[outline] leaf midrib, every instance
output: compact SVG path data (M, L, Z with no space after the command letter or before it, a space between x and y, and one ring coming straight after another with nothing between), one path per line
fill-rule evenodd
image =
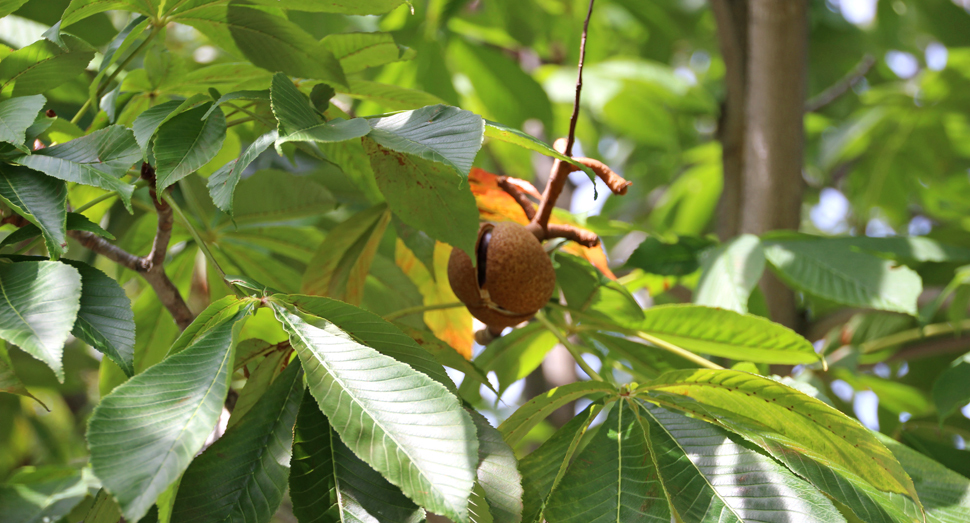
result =
M382 425L378 419L371 414L370 410L365 407L356 396L348 392L348 395L352 401L359 405L361 409L383 433L386 437L390 439L403 453L408 458L410 466L407 468L416 470L423 480L428 485L440 496L443 501L447 498L434 488L434 484L426 475L422 468L418 467L414 459L405 447ZM297 327L293 323L287 315L292 313L274 302L273 307L281 311L283 319L300 339L303 345L308 349L312 346ZM341 386L344 391L350 390L338 376L334 374L327 362L317 357L314 351L309 351L320 364L325 367L330 376ZM451 508L457 513L461 511Z

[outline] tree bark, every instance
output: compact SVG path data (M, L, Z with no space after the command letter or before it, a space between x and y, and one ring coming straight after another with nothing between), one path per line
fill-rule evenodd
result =
M801 206L804 182L802 176L804 139L803 124L806 85L808 32L807 21L807 0L749 0L749 41L747 67L746 118L744 149L742 233L760 234L777 229L798 229L801 218ZM770 273L762 279L761 287L774 320L793 328L799 327L794 294Z
M744 165L745 109L747 63L747 25L748 13L747 0L711 0L711 6L717 22L718 39L726 67L725 76L725 95L718 127L718 139L722 142L723 190L718 209L716 232L721 240L725 241L739 234L742 212L743 171Z

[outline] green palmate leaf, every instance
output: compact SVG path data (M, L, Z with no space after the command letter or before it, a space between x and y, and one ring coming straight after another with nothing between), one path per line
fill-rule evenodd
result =
M293 439L293 429L305 389L300 367L295 361L273 383L249 414L194 460L180 481L171 521L185 522L240 521L251 523L268 523L282 501L290 470L289 464Z
M13 367L9 358L5 342L0 339L0 392L20 395L34 399L48 410L47 406L28 391Z
M346 33L329 35L322 39L321 43L332 52L339 61L343 70L347 74L357 73L371 67L375 67L398 61L408 60L414 57L415 53L412 49L399 46L395 43L393 36L389 33L373 32L375 33Z
M577 382L552 389L534 398L522 406L498 427L506 442L511 446L516 446L529 431L555 410L582 397L591 396L597 396L605 393L609 397L614 397L618 392L615 387L604 382L587 381L589 382Z
M301 28L288 20L249 6L242 2L234 0L229 5L226 17L232 37L240 51L254 64L267 70L281 72L291 76L317 79L341 85L347 85L347 81L338 61L330 50L315 40ZM273 7L285 7L276 2Z
M245 150L240 157L232 161L215 171L208 179L207 186L211 197L216 206L229 215L233 217L233 197L236 186L239 182L242 172L263 152L276 141L278 134L275 130L262 135Z
M691 236L680 236L675 243L666 243L655 237L649 237L644 240L629 257L626 263L626 267L638 268L648 273L669 276L682 276L693 273L700 267L699 253L706 248L711 246L713 242L707 238Z
M373 129L368 136L385 148L404 153L408 153L425 159L443 163L451 167L463 176L467 176L474 160L482 144L484 133L484 120L478 115L455 107L439 104L368 121Z
M486 119L484 135L489 138L498 140L516 145L569 163L577 167L587 174L591 180L595 180L596 174L588 167L568 157L557 151L544 142L524 132L497 122Z
M393 325L374 314L333 299L311 296L292 295L285 298L304 312L324 318L352 337L357 341L374 349L383 354L408 365L415 370L424 374L454 392L455 387L440 364L423 348Z
M498 382L498 390L500 394L510 385L534 371L542 362L548 352L558 343L558 339L540 323L531 323L495 340L487 345L485 350L475 358L475 363L486 373L494 371Z
M323 123L323 119L317 112L306 95L300 91L286 75L281 73L277 73L273 76L270 94L270 99L272 110L278 122L278 130L280 135L285 135L291 132L311 127Z
M110 240L115 240L114 236L90 220L82 214L74 213L67 213L66 226L66 231L77 230L84 231L92 233ZM4 238L0 242L0 248L18 243L42 235L41 230L33 224L29 224L21 227Z
M152 5L149 0L72 0L62 15L61 20L62 27L66 27L83 19L104 11L117 9L130 10L136 11L146 15L151 16L156 14L153 9L148 9Z
M602 411L603 404L593 403L563 426L537 449L526 456L519 463L519 469L522 473L523 501L523 522L534 523L543 521L542 514L550 496L559 484L579 446L587 429L597 415Z
M206 105L182 113L170 119L159 127L155 141L153 151L156 162L156 180L158 194L161 195L164 189L198 169L214 158L221 148L226 136L226 122L221 110L217 110L207 119L201 119L207 112Z
M478 230L478 209L468 184L453 170L442 164L387 149L366 137L363 145L373 168L378 186L385 197L391 210L405 223L428 234L436 239L461 249L468 253L473 253Z
M819 361L820 357L808 341L788 328L757 316L743 315L732 311L692 305L669 305L649 308L644 312L646 318L635 329L693 352L730 358L734 360L778 364L801 364Z
M200 313L186 329L182 331L167 351L167 356L174 355L191 346L210 331L215 328L236 317L241 311L251 304L246 301L240 300L234 296L226 296L213 302Z
M325 154L327 159L339 167L353 184L355 190L360 192L367 203L375 204L385 200L376 183L374 174L368 157L364 152L361 140L349 140L351 141L328 143L317 143L318 148Z
M358 306L362 299L366 277L370 269L371 264L391 217L386 204L380 204L357 214L338 225L330 231L309 263L303 277L301 292L306 294L328 296Z
M627 289L617 282L608 278L586 260L572 255L559 252L554 257L557 280L570 307L620 324L635 324L643 320L643 310Z
M477 429L479 444L479 460L476 485L481 487L481 492L493 521L497 523L519 523L522 519L522 500L523 492L515 454L497 430L491 426L485 417L474 410L468 409Z
M421 506L461 522L468 521L467 499L472 489L477 461L478 446L473 423L447 388L411 368L356 341L335 325L321 318L299 312L290 306L272 302L272 307L304 365L310 391L348 447Z
M287 362L284 358L289 355L284 351L275 351L266 355L248 375L245 386L239 394L228 423L228 428L233 427L246 417L247 413L256 406L273 382L286 366ZM239 354L237 346L237 364L233 367L238 367Z
M316 0L253 0L254 3L287 9L291 9L299 11L322 12L336 13L348 15L374 15L387 13L405 2L405 0L329 0L325 2L320 2Z
M890 452L856 421L820 401L772 380L737 371L670 371L641 389L643 399L685 412L731 430L763 449L818 489L841 502L865 522L911 522L919 520L920 509L911 480Z
M28 0L0 0L0 17L5 16L15 11L21 7Z
M15 345L46 364L53 370L59 381L63 382L64 376L62 362L63 347L74 324L80 307L81 287L81 277L76 269L61 263L46 261L26 261L14 263L6 262L0 263L0 292L6 298L0 302L0 337Z
M861 237L852 237L825 238L825 242L842 247L854 248L865 251L889 255L898 260L909 262L936 262L965 263L970 262L970 249L947 244L925 237Z
M277 139L276 146L278 151L283 152L278 148L283 143L295 141L309 141L326 143L344 141L362 137L371 132L371 128L363 118L356 118L349 120L344 120L338 118L325 123L320 123L310 127L294 131Z
M469 44L462 37L449 40L447 52L451 61L467 76L474 88L475 93L487 110L488 116L514 127L521 127L527 119L534 118L539 120L549 129L552 125L552 107L548 97L542 86L515 61L506 56L500 51L483 46Z
M301 523L342 523L348 521L371 523L390 521L405 523L417 523L424 520L424 512L387 480L353 453L341 440L310 394L305 393L294 431L293 457L289 485L294 513Z
M52 259L57 259L67 250L66 227L67 205L67 188L64 182L26 168L0 163L0 200L39 229L43 236L49 253Z
M364 80L354 80L347 89L337 89L337 91L353 98L373 102L389 111L406 110L415 109L426 106L445 103L441 99L434 95L419 90L409 89L403 87Z
M358 118L348 120L336 119L326 123L313 106L307 96L300 92L284 74L278 73L272 78L271 101L273 111L279 123L279 137L276 142L276 149L282 154L280 145L290 141L338 142L358 138L372 131L365 120Z
M126 519L136 521L146 514L158 497L185 471L218 420L231 379L235 331L238 323L249 313L247 309L210 328L196 337L191 345L117 387L95 408L88 426L87 437L94 472L119 502Z
M807 523L835 523L846 521L828 499L809 484L769 457L731 439L728 432L714 425L654 406L639 406L638 413L642 427L647 431L654 461L661 481L672 505L682 520L696 522L739 523L761 521L795 521Z
M95 268L82 262L71 260L64 261L79 271L82 283L80 306L72 334L108 357L113 361L130 377L134 375L134 367L135 323L130 300L117 281Z
M941 419L945 419L967 404L970 399L970 354L965 354L956 360L944 371L937 377L932 390L933 399Z
M546 520L550 523L573 522L595 523L616 522L670 522L671 516L664 490L657 478L657 470L652 459L645 428L640 424L637 413L626 400L621 400L612 410L604 423L565 473L558 487L550 496L545 511Z
M748 311L748 298L760 279L764 269L765 261L764 253L758 238L752 235L743 235L726 244L706 253L702 257L703 272L694 299L696 304L722 308L744 314Z
M42 93L72 80L83 72L85 68L94 56L94 49L86 43L76 37L65 34L62 39L69 50L63 49L49 40L40 40L28 46L13 52L0 61L0 92L12 92L13 97L28 96Z
M921 279L915 272L906 267L836 242L806 239L777 240L765 239L764 250L766 259L781 279L798 290L844 305L907 313L913 315L917 314L916 300L922 290Z
M931 523L958 523L970 520L970 480L922 454L882 434L874 432L875 436L892 451L894 455L913 480L921 502L926 510L926 522Z
M36 95L13 98L0 102L0 141L9 143L25 153L29 153L29 149L24 146L26 138L26 131L34 122L46 103L46 99L40 94Z
M199 94L184 100L174 100L160 104L145 110L133 121L132 128L135 138L143 154L147 156L148 149L160 126L177 116L188 110L196 108L211 101L210 97ZM210 113L215 111L216 107L213 103L205 113L206 118Z
M80 470L68 467L54 466L38 467L25 467L19 470L4 483L0 485L0 507L3 507L3 523L45 523L59 520L65 516L87 496L92 487L96 488L97 481L87 468Z
M121 126L110 126L92 134L47 148L39 150L28 156L22 156L12 161L61 180L93 186L118 193L127 209L131 210L130 200L134 187L119 180L132 165L141 158L141 153L131 131Z
M335 203L332 195L324 188L307 177L296 176L285 171L263 170L252 175L239 183L234 195L234 222L239 225L272 224L307 217L316 217L332 209Z

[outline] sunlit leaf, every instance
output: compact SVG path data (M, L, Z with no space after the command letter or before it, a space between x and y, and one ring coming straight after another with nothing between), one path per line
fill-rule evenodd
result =
M88 468L79 470L69 467L57 466L37 467L27 467L19 470L0 485L0 505L3 509L4 523L43 523L59 520L65 516L87 496L91 487L96 487L97 482Z
M161 494L180 477L202 446L221 414L232 373L235 327L249 312L243 311L200 334L191 345L117 387L95 408L88 426L87 438L91 454L91 462L96 475L119 502L126 519L136 521L146 514Z
M172 514L172 521L184 522L201 521L242 521L250 523L268 523L280 505L286 488L293 437L293 429L305 389L300 366L294 362L273 383L252 410L203 453L193 461L181 479Z
M409 367L354 340L329 321L291 309L288 305L270 302L304 365L310 391L347 446L420 505L432 511L462 522L468 521L467 500L472 488L477 460L477 443L474 426L456 398L443 386Z
M67 249L66 229L67 207L67 188L64 182L30 169L0 163L0 200L39 229L42 234L51 259L58 259Z
M31 126L46 103L45 97L41 95L36 95L8 99L0 102L0 141L9 143L25 153L30 151L25 147L26 131Z
M368 137L387 149L417 156L424 159L442 163L452 168L463 176L467 176L482 143L485 127L483 118L470 112L446 105L434 105L385 117L367 120L373 129Z
M766 259L781 279L798 290L844 305L906 313L913 315L917 314L916 300L922 290L922 284L918 275L911 269L842 244L805 236L805 238L774 240L769 238L764 241L764 251Z
M372 33L354 33L332 34L322 38L321 43L330 50L339 61L346 74L356 73L368 68L380 66L388 63L410 59L415 55L414 51L396 44L392 35L388 33L376 32Z
M478 214L473 195L468 189L468 184L455 171L443 164L388 149L367 138L364 142L364 148L369 157L379 187L392 211L403 221L414 228L424 231L434 238L470 253L473 251L479 227Z
M141 159L141 153L131 131L121 126L111 126L83 137L36 151L32 155L15 158L13 161L61 180L93 186L118 193L126 207L131 210L130 198L134 188L120 179L134 163Z
M229 215L233 217L233 198L235 189L240 180L242 172L263 152L276 141L278 135L275 130L262 135L245 150L239 158L228 163L213 173L208 179L207 185L212 199L216 206Z
M0 337L48 365L54 372L60 382L64 381L62 360L63 347L71 331L79 310L82 290L81 277L77 270L65 264L47 261L25 261L13 263L0 263L0 291L6 298L0 302Z
M134 375L135 322L130 301L125 292L116 281L99 270L82 262L71 260L63 260L79 271L82 285L79 310L72 334L107 356L113 361L130 377Z
M713 522L796 521L808 523L832 523L845 521L828 499L810 485L774 460L731 439L728 432L714 425L654 406L640 406L637 413L641 424L647 431L659 478L669 496L672 505L684 521ZM764 500L756 504L751 504L750 499Z
M424 519L424 511L419 508L396 487L353 453L342 441L310 394L305 394L296 423L294 440L292 468L289 481L290 494L293 504L293 512L302 523L340 523L347 521L370 523L389 521L404 523L417 523Z
M12 92L13 97L28 96L43 93L72 80L82 73L94 56L94 49L82 40L71 35L65 34L61 37L69 49L63 49L49 40L43 39L15 51L0 61L0 91Z
M703 271L694 300L696 304L731 310L743 314L748 312L747 304L750 295L760 279L765 265L764 252L757 237L750 235L743 235L726 244L703 255Z
M226 136L226 122L221 110L217 110L207 119L201 119L208 109L205 105L177 115L161 125L158 129L153 148L153 154L156 161L156 184L159 195L166 188L208 163L219 151Z
M666 494L657 476L657 470L653 462L645 428L640 424L636 411L622 399L613 408L603 424L567 470L558 487L550 496L544 513L548 523L624 521L669 521L671 517Z

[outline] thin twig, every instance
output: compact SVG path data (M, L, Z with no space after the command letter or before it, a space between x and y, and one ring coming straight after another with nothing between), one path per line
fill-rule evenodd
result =
M563 154L567 156L572 156L572 149L575 139L575 129L577 124L580 108L580 101L582 86L582 77L589 22L592 14L595 0L590 0L588 11L584 22L584 26L581 39L580 52L580 56L578 62L577 80L573 110L570 120L569 131L565 148Z
M172 209L166 204L155 203L158 216L158 224L151 253L144 257L136 256L92 233L78 230L69 231L69 235L74 238L83 246L141 275L152 287L161 303L165 306L182 331L194 320L194 315L188 307L177 288L164 271L164 262L172 228ZM142 176L151 187L153 201L155 201L154 170L147 164L142 165Z
M593 232L570 225L566 224L548 224L546 231L546 239L559 238L564 238L575 242L587 247L596 247L600 242L599 237Z
M876 61L872 55L866 54L859 63L840 80L819 94L807 101L805 105L805 112L815 112L831 103L849 91L855 85L864 78L869 71L874 65Z
M545 190L536 215L531 221L529 229L543 240L547 227L549 218L566 182L571 165L556 158L553 164ZM582 75L589 22L591 17L595 0L590 0L589 9L585 21L581 39L580 54L578 65L577 81L573 112L570 119L569 131L564 148L561 152L566 156L570 156L575 139L575 130L579 115L582 84Z
M535 216L536 212L535 206L525 193L517 186L509 181L507 176L498 176L497 181L498 185L517 202L524 212L528 220L532 220Z

